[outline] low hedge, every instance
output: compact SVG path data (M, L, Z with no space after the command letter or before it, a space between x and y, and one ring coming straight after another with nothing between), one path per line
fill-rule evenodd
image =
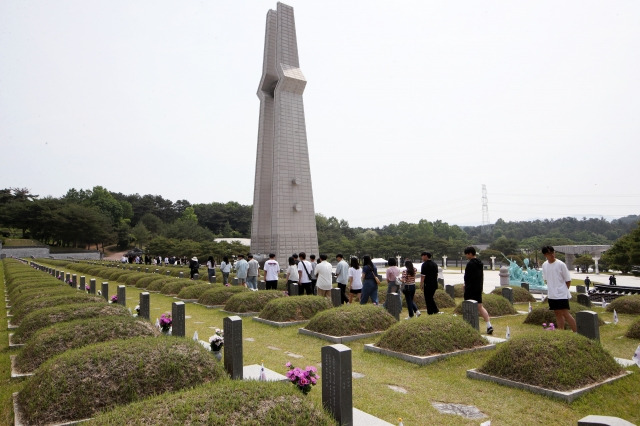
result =
M230 297L225 304L225 311L242 313L249 312L260 312L266 306L268 302L274 299L286 297L283 291L276 290L264 290L260 291L251 291L241 292ZM295 296L298 297L307 297L305 296Z
M515 303L522 303L535 302L536 300L531 293L527 290L519 286L507 286L512 289L513 301ZM499 286L494 289L491 293L497 295L502 296L502 290L503 286Z
M487 341L481 336L479 332L460 317L448 315L424 315L419 318L415 318L409 321L400 321L387 330L378 340L377 346L394 351L419 356L447 353L486 345Z
M618 314L622 313L627 314L640 314L640 295L629 295L616 298L610 303L606 307L606 311L611 312L615 309Z
M542 327L543 322L547 324L552 323L556 324L557 320L554 311L550 311L548 307L538 307L533 309L528 314L524 321L524 324L529 324L536 325ZM577 309L574 307L578 304L573 304L570 309L570 313L575 319L578 311L587 310L581 305L577 305L581 308ZM599 317L599 324L600 326L604 325L604 321ZM565 329L569 329L569 325L565 323Z
M182 288L178 294L177 297L181 299L197 299L205 292L212 288L212 284L208 284L196 284Z
M636 339L640 339L640 318L631 324L627 331L625 335L627 338Z
M18 394L18 402L23 412L23 418L28 424L59 423L87 418L114 407L145 399L150 396L192 387L199 384L218 380L226 376L221 364L197 343L189 339L178 339L171 337L159 337L154 339L138 338L105 342L68 351L44 363ZM247 403L240 397L242 404Z
M226 303L229 298L238 293L244 292L248 292L249 290L242 286L225 286L217 284L212 289L205 292L198 298L198 303L209 306L222 305Z
M490 316L494 316L513 315L517 313L517 312L511 303L504 297L493 294L482 294L482 302L483 306L487 311ZM455 307L454 313L461 315L462 313L462 303Z
M83 319L54 324L38 331L18 354L15 359L16 368L22 373L32 372L48 359L65 351L105 341L145 336L156 336L160 333L152 324L146 321L141 321L129 316L114 316L99 318Z
M77 304L56 306L39 310L28 314L22 321L12 337L12 343L25 343L34 334L39 330L55 323L70 321L77 319L123 315L130 316L129 312L125 307L118 304L108 304L103 301L102 303L88 304Z
M303 297L291 297L277 298L272 300L267 303L260 313L259 317L265 319L273 321L282 322L297 321L308 320L318 312L331 308L332 304L329 298L318 296L305 296Z
M496 352L478 370L484 373L531 385L562 391L580 388L620 374L622 369L609 353L604 350L600 343L577 334L555 331L538 331L514 338L500 345Z
M198 424L225 425L277 425L320 426L336 425L335 421L316 399L306 397L290 383L226 380L200 386L193 389L159 396L117 408L99 415L90 424L107 425L121 424L128 425L141 424L143 418L145 424L193 425Z
M62 305L77 304L84 304L105 302L103 298L89 295L84 292L75 291L75 294L61 295L39 298L24 303L21 307L10 310L13 316L12 321L13 324L19 324L25 316L32 312L45 308Z
M313 316L305 328L309 330L324 334L336 336L345 336L368 333L386 330L392 325L396 323L395 318L384 309L378 306L370 304L362 305L356 303L322 311Z

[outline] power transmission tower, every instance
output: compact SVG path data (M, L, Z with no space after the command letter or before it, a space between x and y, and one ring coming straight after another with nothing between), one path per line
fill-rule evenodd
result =
M486 233L489 232L489 220L488 201L486 185L484 183L482 186L482 233Z

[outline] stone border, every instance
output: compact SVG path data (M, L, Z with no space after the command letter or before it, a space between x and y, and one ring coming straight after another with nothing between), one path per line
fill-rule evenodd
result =
M467 370L467 377L473 379L488 381L515 388L530 391L530 392L563 400L569 404L579 397L588 392L600 386L614 381L627 376L633 372L629 371L626 371L620 375L609 378L601 382L589 385L585 387L576 389L569 391L561 391L544 388L494 376L479 372L477 369Z
M14 426L26 426L27 424L23 422L23 412L20 407L17 400L18 392L12 394L14 417ZM94 418L87 418L83 419L77 420L61 423L48 424L48 426L67 426L74 425L92 420Z
M309 320L290 321L286 322L279 322L265 319L261 318L258 316L254 316L252 319L257 322L258 322L272 326L277 327L284 327L298 325L305 323L307 323Z
M8 336L9 348L12 349L16 349L25 346L25 344L13 344L11 341L14 333L9 333Z
M402 353L378 347L373 344L364 344L364 352L372 352L381 354L396 358L419 365L425 365L450 357L460 355L477 351L492 350L496 348L496 344L491 344L483 346L446 353L426 356L419 356Z
M26 377L33 376L34 373L18 373L15 368L15 361L16 355L12 355L10 356L11 364L11 377L12 379L17 378L21 378Z
M232 316L247 317L253 317L259 315L259 312L245 312L241 313L228 311L224 310L221 310L221 312Z
M200 299L183 299L176 297L172 297L175 299L179 301L181 301L185 303L195 303Z
M10 321L10 319L7 323L7 326L8 330L11 330L19 328L19 326L17 325L12 325Z
M329 341L333 343L344 343L364 338L373 337L381 334L385 332L384 330L370 333L361 334L346 336L336 336L328 335L316 332L302 328L298 329L299 334L302 334L310 336Z

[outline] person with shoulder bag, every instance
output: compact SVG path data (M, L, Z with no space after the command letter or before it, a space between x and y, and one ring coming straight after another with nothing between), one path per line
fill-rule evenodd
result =
M406 320L414 317L414 311L417 316L420 316L421 314L416 305L414 301L415 290L415 286L416 270L413 265L411 261L407 260L405 263L406 270L402 274L402 280L404 283L404 289L403 289L406 300L407 306L409 313L409 317L405 318Z

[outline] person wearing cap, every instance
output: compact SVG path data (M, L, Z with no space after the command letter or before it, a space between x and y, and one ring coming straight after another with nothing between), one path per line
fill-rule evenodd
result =
M421 287L424 293L425 301L427 309L427 313L430 315L438 313L439 311L434 299L434 295L438 287L437 277L438 279L438 266L432 259L432 254L426 251L421 253L422 260L423 262L421 266Z
M247 287L246 283L248 270L249 266L247 261L244 258L244 254L238 254L238 260L235 265L236 271L236 277L238 280L238 284Z
M189 263L190 274L190 278L193 279L195 274L197 274L199 269L199 265L198 258L194 256Z

